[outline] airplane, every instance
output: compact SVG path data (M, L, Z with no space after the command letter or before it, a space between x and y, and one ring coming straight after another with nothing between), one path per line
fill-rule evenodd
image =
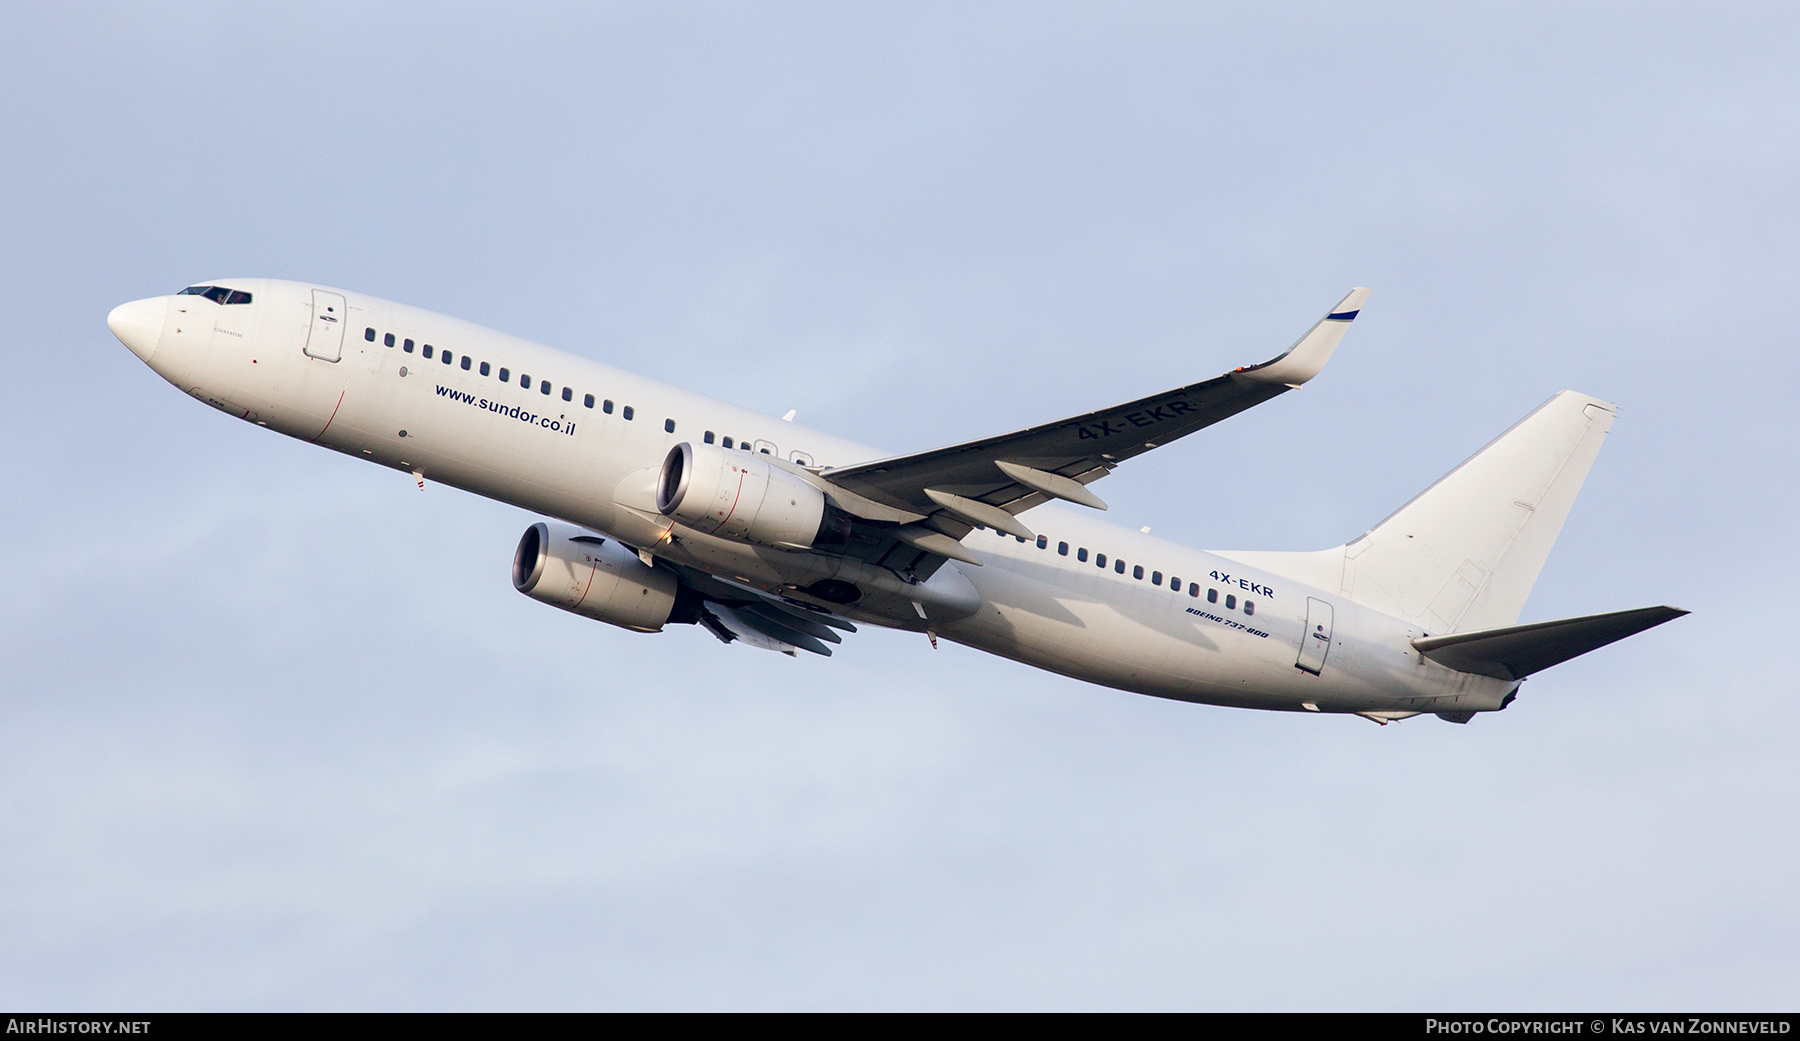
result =
M518 592L560 609L644 634L693 623L728 644L825 655L860 623L924 633L1109 688L1189 702L1266 710L1360 716L1382 724L1427 713L1456 724L1507 707L1533 673L1688 613L1667 605L1522 624L1517 619L1618 409L1575 391L1561 391L1405 505L1347 544L1313 552L1197 551L1101 521L1094 485L1129 460L1302 386L1320 373L1362 308L1369 290L1355 288L1276 358L1108 408L933 450L894 456L779 419L436 313L336 288L270 279L220 279L118 306L107 318L114 335L162 378L217 410L296 439L539 513L514 550L511 579Z

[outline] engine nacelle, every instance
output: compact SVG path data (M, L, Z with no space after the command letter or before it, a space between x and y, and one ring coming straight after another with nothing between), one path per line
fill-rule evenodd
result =
M635 552L614 539L598 536L569 524L539 522L526 529L516 552L512 575L515 588L533 599L593 619L641 632L658 632L675 612L679 583L673 572L645 565Z
M697 531L722 538L792 549L804 549L841 542L848 531L848 517L828 504L822 491L763 456L684 442L671 449L664 462L657 486L657 505L660 512Z

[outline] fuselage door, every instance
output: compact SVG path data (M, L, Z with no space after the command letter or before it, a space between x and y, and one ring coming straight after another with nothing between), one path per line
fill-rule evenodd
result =
M347 311L345 298L340 294L314 289L312 293L312 317L304 353L313 358L330 362L337 362L341 355Z
M1320 675L1331 645L1333 614L1333 608L1328 602L1309 596L1305 630L1302 636L1295 667L1316 675Z

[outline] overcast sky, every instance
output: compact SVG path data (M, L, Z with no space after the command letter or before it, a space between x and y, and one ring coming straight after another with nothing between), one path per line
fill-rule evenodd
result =
M0 237L5 253L0 482L0 1006L35 1009L843 1008L1784 1009L1800 1000L1800 684L1794 679L1796 306L1800 19L1788 5L776 5L513 8L188 4L16 8L0 41ZM1561 388L1623 406L1523 620L1671 603L1694 615L1533 677L1510 709L1463 726L1250 712L1146 699L866 626L827 661L724 646L694 626L641 636L561 613L513 592L506 570L529 515L234 422L166 385L107 332L112 305L230 275L312 279L453 314L894 451L919 450L1110 404L1273 356L1354 284L1374 293L1329 369L1303 390L1132 462L1106 481L1114 520L1201 548L1319 549L1352 538Z

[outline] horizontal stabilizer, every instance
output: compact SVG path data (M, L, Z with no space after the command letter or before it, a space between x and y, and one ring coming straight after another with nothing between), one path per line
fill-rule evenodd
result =
M1665 605L1566 619L1416 639L1411 644L1427 658L1453 669L1508 680L1519 680L1534 673L1681 616L1689 612Z

